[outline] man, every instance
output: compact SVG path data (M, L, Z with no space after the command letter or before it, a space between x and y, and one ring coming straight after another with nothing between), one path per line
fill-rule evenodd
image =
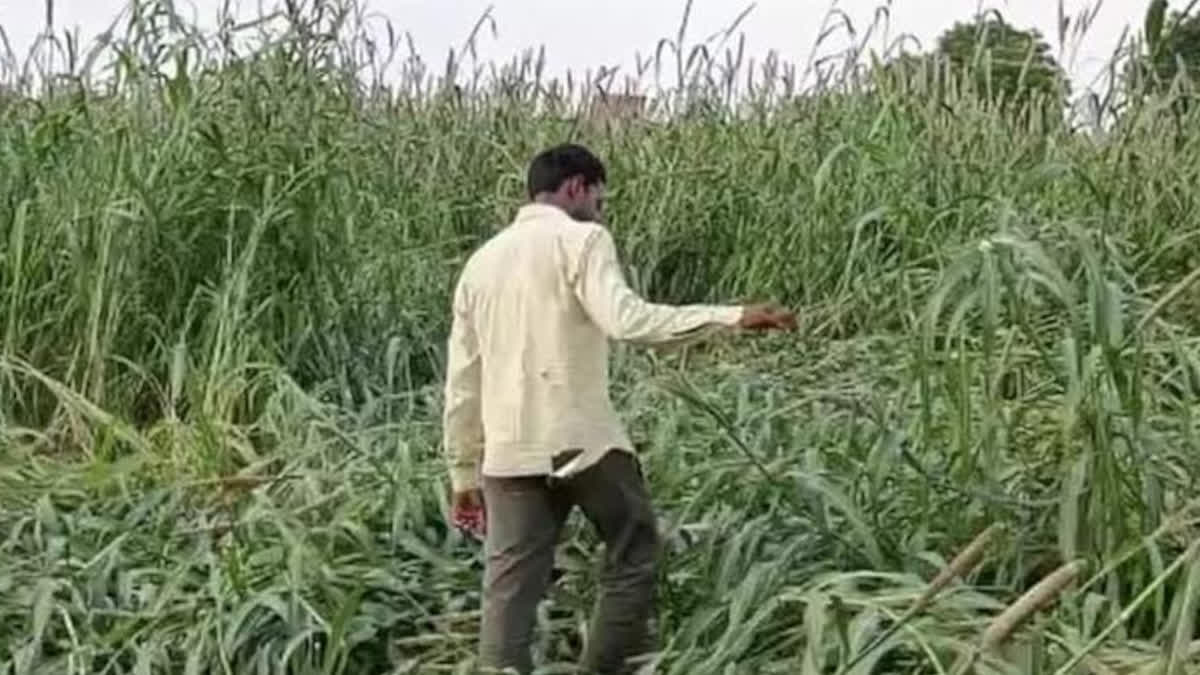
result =
M631 442L615 412L608 393L608 339L656 345L695 338L714 328L789 329L796 325L793 314L768 306L669 306L645 302L626 285L610 233L601 223L607 170L587 148L567 144L538 153L528 169L527 188L532 202L521 208L514 221L470 256L455 288L445 387L444 440L452 486L452 518L461 528L484 531L486 562L480 647L481 667L531 672L530 644L538 605L550 583L556 542L571 509L578 506L606 544L599 598L584 657L584 668L597 673L625 672L627 658L645 653L659 545L656 518Z

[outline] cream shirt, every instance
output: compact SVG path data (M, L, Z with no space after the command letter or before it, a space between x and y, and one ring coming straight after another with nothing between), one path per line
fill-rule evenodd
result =
M443 420L444 446L454 491L478 488L480 476L571 475L590 466L611 449L632 451L633 446L609 399L608 339L657 345L695 339L716 329L736 326L743 314L741 306L671 306L646 302L629 288L621 271L612 235L600 223L575 221L559 207L531 203L521 208L514 222L480 247L466 262L453 294L451 331L448 342ZM552 457L567 450L582 451L574 461L553 472Z

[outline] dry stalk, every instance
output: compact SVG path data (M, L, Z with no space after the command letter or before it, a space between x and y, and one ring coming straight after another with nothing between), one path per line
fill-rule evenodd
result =
M979 564L987 547L991 541L1002 529L999 524L994 524L983 531L944 568L938 574L914 604L911 611L921 611L930 604L937 594L946 588L954 578L963 578Z
M998 647L1035 613L1055 600L1060 593L1073 583L1085 567L1085 561L1078 560L1062 566L1043 579L997 617L985 631L981 641L981 649L988 650Z
M994 524L982 532L945 567L939 573L915 602L892 626L860 651L839 670L839 675L846 673L870 653L897 632L913 618L930 605L937 594L946 588L954 578L963 578L978 565L982 558L987 546L1002 528L1000 524Z
M969 670L976 662L981 654L997 649L1037 612L1052 603L1084 570L1086 563L1080 559L1063 565L1040 581L994 619L982 635L978 646L959 660L950 671L956 675L961 675Z

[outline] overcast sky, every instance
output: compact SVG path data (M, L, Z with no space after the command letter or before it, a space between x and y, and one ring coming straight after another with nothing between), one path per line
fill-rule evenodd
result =
M434 64L443 63L448 49L460 46L479 17L491 6L498 35L486 30L478 45L481 59L505 61L531 47L544 46L552 75L618 66L623 73L632 73L636 54L651 55L659 39L675 35L686 4L683 0L365 0L370 12L389 18L398 33L410 33L421 56ZM1126 27L1137 32L1149 0L1103 0L1087 33L1082 39L1069 38L1066 45L1058 44L1058 0L890 0L708 0L695 0L688 35L693 44L730 24L745 8L754 7L740 26L750 55L759 58L774 49L784 61L805 63L831 6L844 11L860 30L870 24L878 6L891 4L889 35L911 34L928 46L954 21L971 17L979 8L1000 10L1016 26L1041 30L1072 77L1077 92L1088 87L1103 70ZM126 0L54 0L56 29L76 29L86 42L105 29L126 5ZM16 54L24 55L45 24L44 0L0 0L0 22ZM174 0L183 13L194 15L201 25L211 26L224 0ZM1097 6L1097 0L1062 0L1066 16L1074 18ZM241 16L257 15L259 4L275 7L275 0L240 0ZM846 33L838 33L834 47L846 45Z

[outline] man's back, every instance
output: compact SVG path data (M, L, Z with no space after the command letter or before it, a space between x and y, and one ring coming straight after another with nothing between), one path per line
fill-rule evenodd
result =
M613 447L627 447L631 444L613 408L608 393L608 346L606 332L594 321L578 297L588 249L608 233L598 224L575 221L557 207L534 204L524 207L513 223L479 248L467 262L456 290L455 309L473 335L479 360L480 411L485 441L483 473L500 476L550 473L552 456L570 449L601 453Z
M513 224L487 242L470 258L456 288L448 358L444 425L451 475L456 487L477 485L476 471L495 476L545 475L553 472L555 456L576 450L580 454L563 475L584 469L612 449L632 451L632 445L608 395L608 338L656 345L697 336L706 326L735 327L744 315L741 306L673 306L648 303L627 287L610 233L597 223L576 221L556 206L533 203L522 208Z

